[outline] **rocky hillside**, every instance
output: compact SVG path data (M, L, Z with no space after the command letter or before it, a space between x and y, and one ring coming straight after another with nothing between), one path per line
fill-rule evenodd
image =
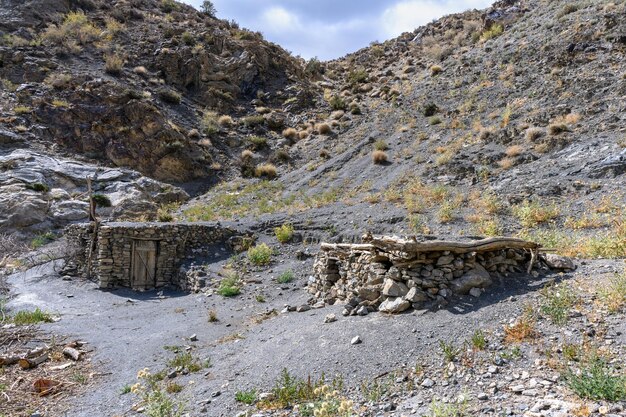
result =
M499 235L522 232L549 245L563 239L557 232L567 226L577 236L568 242L570 254L605 255L604 251L581 247L580 237L601 231L612 247L623 248L624 198L621 187L626 169L623 112L626 36L625 2L502 0L486 10L451 15L396 38L327 63L299 60L255 33L173 1L3 1L2 38L0 76L3 82L2 149L29 148L50 156L80 159L83 163L128 168L159 181L180 186L195 197L181 208L145 197L145 211L135 210L138 219L210 220L282 213L270 221L299 223L320 217L323 228L333 227L342 240L371 229L381 232ZM14 188L25 181L6 163L4 170ZM50 196L35 194L31 197L50 202ZM49 228L36 222L21 227ZM308 215L288 216L306 210Z

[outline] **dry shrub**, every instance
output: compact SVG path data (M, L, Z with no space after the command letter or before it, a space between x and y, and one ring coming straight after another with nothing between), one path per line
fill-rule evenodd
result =
M241 159L245 161L253 159L254 153L250 150L246 149L241 152Z
M326 123L321 123L317 125L316 128L319 134L326 135L332 133L332 129L330 125Z
M267 163L266 164L262 164L257 166L255 169L255 176L258 177L263 177L271 179L275 178L277 175L277 169L273 164Z
M505 153L507 157L512 157L519 156L524 150L523 146L517 145L512 145L506 149Z
M382 164L387 162L388 160L388 156L384 151L380 150L375 150L372 154L372 159L375 164Z
M223 127L228 128L233 126L234 122L231 116L227 115L223 115L218 118L218 122L219 126Z
M309 132L305 130L298 132L298 136L300 140L305 139L309 136Z
M147 76L148 72L146 68L143 66L135 66L133 70L134 73L143 77Z
M107 74L114 75L120 75L121 71L124 64L124 59L118 55L112 54L105 57L105 70Z
M325 159L329 159L331 156L330 152L326 149L324 148L320 150L319 154L320 158Z
M288 128L284 130L283 129L282 135L286 138L292 140L293 140L297 139L298 135L298 132L293 128Z
M526 130L526 140L530 142L534 142L541 137L545 135L545 133L544 129L537 127L532 127Z
M552 136L556 136L562 133L569 131L569 130L568 126L564 123L560 123L556 122L558 123L553 123L548 126L548 133Z
M535 324L534 320L526 317L522 317L515 323L509 326L505 326L504 329L505 337L504 341L507 343L520 343L526 341L530 341L537 338L538 334L535 328Z
M431 76L435 76L439 74L443 71L443 68L441 66L437 65L433 65L430 69Z

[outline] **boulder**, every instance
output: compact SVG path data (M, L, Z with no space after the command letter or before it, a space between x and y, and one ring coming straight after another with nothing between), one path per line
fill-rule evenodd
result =
M552 269L561 270L575 270L575 264L570 258L554 254L546 254L545 257L546 264Z
M358 293L359 297L365 300L372 301L376 300L380 295L380 289L379 287L371 286L365 286L367 287L362 287L360 288Z
M425 301L429 300L429 298L427 294L420 289L416 288L418 287L414 287L409 290L409 291L404 298L408 301L412 303L424 302Z
M406 310L411 306L410 302L399 297L397 298L390 298L384 301L379 307L379 312L389 313L393 314L400 313Z
M383 291L383 295L391 297L401 297L405 296L409 292L409 288L404 283L390 279L386 279L384 283Z
M492 281L489 273L481 265L477 264L470 270L457 279L451 282L451 286L453 291L458 294L468 294L471 289L475 287L480 288L485 288L492 284Z

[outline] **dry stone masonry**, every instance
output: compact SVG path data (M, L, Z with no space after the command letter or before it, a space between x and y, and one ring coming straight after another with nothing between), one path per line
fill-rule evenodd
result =
M497 274L529 272L536 260L540 246L536 243L512 238L495 238L462 242L450 242L434 240L401 239L394 237L375 237L367 235L363 237L363 244L322 244L314 265L315 274L309 283L309 290L316 298L330 304L345 302L347 311L353 314L365 314L376 310L389 313L399 313L410 308L420 309L432 302L445 300L453 294L467 294L480 295L482 289L489 286Z
M195 283L187 281L187 275L181 272L181 265L186 261L215 257L217 252L230 248L233 241L237 241L237 231L216 223L154 223L113 222L101 224L98 228L94 250L89 251L93 237L93 224L78 224L70 226L65 230L70 246L79 248L74 260L79 275L97 278L101 288L129 287L137 290L141 290L170 285L186 290L194 287Z

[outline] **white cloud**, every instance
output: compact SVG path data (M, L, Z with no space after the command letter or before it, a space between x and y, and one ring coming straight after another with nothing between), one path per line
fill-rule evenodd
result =
M489 6L493 0L448 0L444 1L424 0L410 0L399 2L385 10L382 15L380 24L384 37L394 37L399 35L404 32L408 32L412 31L418 27L447 14L454 13L473 8L483 8Z
M281 7L272 7L272 8L265 10L262 15L265 30L269 32L273 32L277 33L295 31L299 30L301 26L299 17L296 15Z

